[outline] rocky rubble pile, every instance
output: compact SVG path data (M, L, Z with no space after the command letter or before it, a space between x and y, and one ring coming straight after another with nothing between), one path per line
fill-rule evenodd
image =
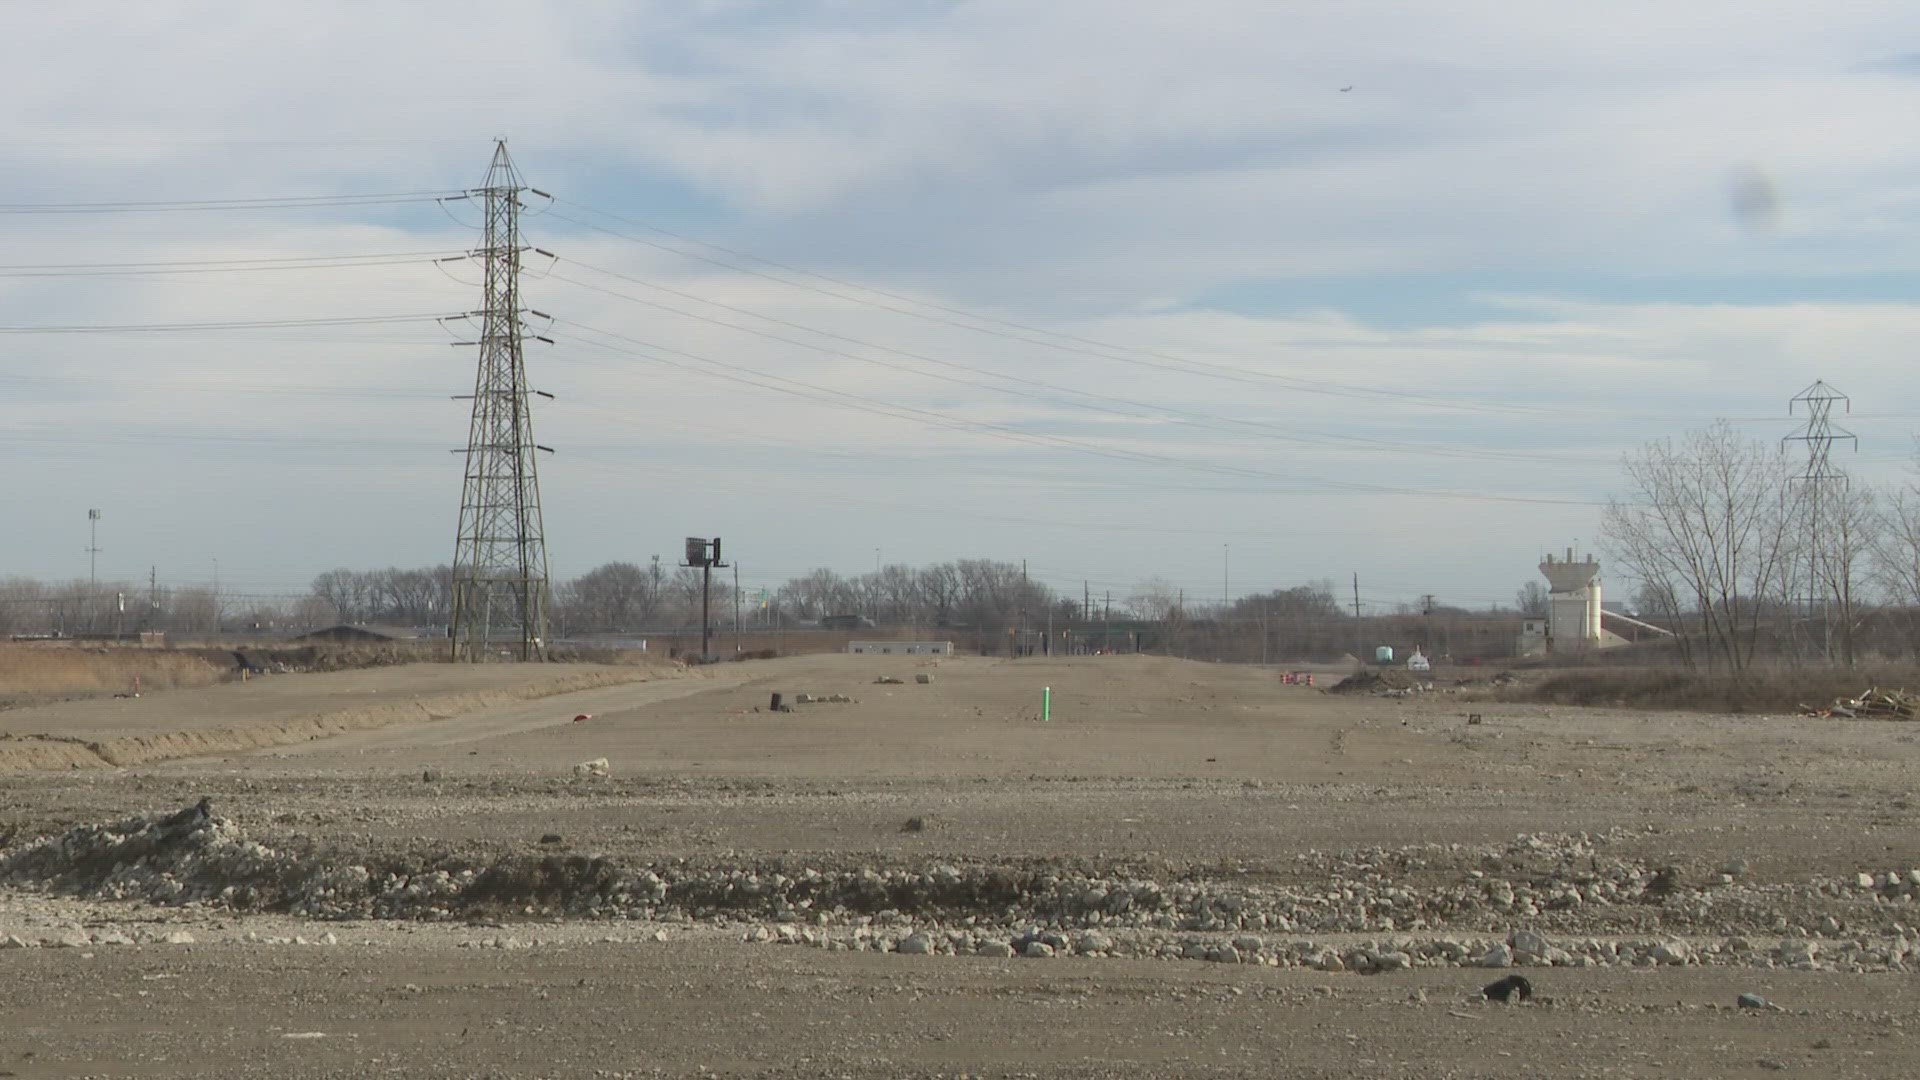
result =
M1522 836L1505 845L1435 845L1299 854L1282 874L1257 876L1226 867L1170 878L1094 873L1049 862L818 869L765 862L750 866L634 865L603 856L525 853L477 863L449 857L422 862L266 846L203 807L77 828L0 854L0 883L53 894L275 912L329 919L464 919L476 914L747 923L911 936L908 926L1079 953L1078 941L1020 940L988 930L1036 926L1056 935L1122 933L1186 954L1197 933L1233 949L1236 935L1420 934L1444 951L1442 932L1505 934L1516 925L1566 936L1673 934L1887 938L1920 919L1920 870L1888 870L1784 884L1750 884L1737 860L1712 873L1607 854L1628 833ZM1604 950L1576 942L1555 948L1599 962ZM1510 947L1563 962L1512 941ZM949 940L928 950L959 948Z
M1371 939L1335 943L1301 939L1271 941L1261 935L1241 934L1228 938L1087 930L1068 932L1032 926L1017 934L968 929L867 928L823 930L782 925L754 927L743 935L744 941L807 945L832 951L894 952L899 954L1045 958L1067 956L1160 958L1373 974L1426 967L1622 967L1737 966L1854 972L1905 972L1920 961L1920 936L1909 930L1886 938L1831 941L1790 937L1769 945L1737 936L1701 945L1679 938L1601 940L1597 938L1550 940L1537 932L1523 929L1503 938L1444 936Z

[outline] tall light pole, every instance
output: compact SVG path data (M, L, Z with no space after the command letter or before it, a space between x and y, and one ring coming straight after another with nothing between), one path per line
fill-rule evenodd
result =
M88 509L88 515L90 536L88 549L89 557L89 589L90 595L97 587L97 555L100 550L97 545L97 523L102 519L102 512L98 509Z

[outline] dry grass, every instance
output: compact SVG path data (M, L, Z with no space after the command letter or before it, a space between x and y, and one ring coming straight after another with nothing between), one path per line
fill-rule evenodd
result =
M1790 714L1805 706L1826 706L1839 697L1855 695L1870 687L1920 688L1920 667L1884 665L1854 668L1774 668L1738 673L1687 671L1683 669L1591 669L1557 672L1517 685L1499 696L1505 699L1573 705L1746 714Z
M175 651L48 644L0 644L0 700L55 695L85 695L132 692L137 676L141 692L206 686L219 682L231 672L233 665L219 666L198 655Z

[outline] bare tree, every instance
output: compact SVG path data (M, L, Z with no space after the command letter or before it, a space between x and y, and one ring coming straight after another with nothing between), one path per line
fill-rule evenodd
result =
M1527 581L1515 594L1516 609L1524 616L1530 618L1543 618L1547 616L1550 602L1548 589L1538 581Z
M1852 488L1839 484L1839 497L1822 500L1813 542L1820 555L1811 562L1816 571L1815 585L1829 612L1827 632L1838 631L1839 658L1850 668L1857 661L1857 635L1863 583L1862 579L1879 537L1881 518L1872 491Z
M1878 506L1878 526L1873 545L1873 578L1886 600L1906 613L1908 648L1920 650L1920 625L1916 624L1916 613L1920 613L1920 446L1916 446L1915 458L1910 470L1912 478L1904 485L1889 492Z
M24 578L10 578L0 582L0 631L11 633L37 632L45 629L47 622L46 586L39 581Z
M1785 600L1783 584L1788 579L1800 515L1785 456L1778 447L1745 438L1724 421L1688 434L1677 446L1671 439L1652 443L1626 455L1622 467L1631 490L1628 498L1608 503L1601 532L1609 555L1630 579L1654 586L1677 601L1689 599L1708 663L1742 670L1753 661L1763 612Z
M1179 590L1162 579L1156 577L1136 584L1132 593L1128 595L1125 602L1128 610L1136 619L1165 623L1180 606Z
M588 631L632 631L644 628L660 606L661 597L655 589L651 572L633 563L615 562L600 566L563 585L559 597L569 626Z

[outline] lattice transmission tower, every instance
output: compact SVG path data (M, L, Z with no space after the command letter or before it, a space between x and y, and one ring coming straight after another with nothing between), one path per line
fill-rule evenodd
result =
M452 581L450 636L454 660L480 662L503 650L523 661L545 658L549 594L548 569L535 452L548 449L534 443L523 349L524 328L519 283L523 245L518 227L526 189L501 139L496 145L484 186L466 194L483 202L484 245L468 254L484 267L482 323Z
M1850 398L1822 381L1817 381L1790 400L1790 416L1804 408L1807 421L1798 431L1782 440L1804 442L1807 450L1807 464L1795 479L1803 485L1806 511L1807 618L1819 620L1826 653L1831 654L1831 636L1828 615L1826 586L1833 559L1825 536L1826 514L1848 496L1849 477L1831 462L1831 448L1838 441L1851 441L1857 451L1857 436L1831 422L1835 404L1841 405L1843 412L1850 412Z

